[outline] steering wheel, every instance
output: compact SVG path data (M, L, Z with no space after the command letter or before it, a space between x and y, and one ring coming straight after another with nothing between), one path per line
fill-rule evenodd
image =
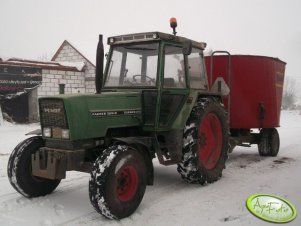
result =
M146 75L144 76L149 80L147 81L146 82L147 85L152 85L152 82L155 86L156 82L155 78L152 78ZM137 77L141 77L142 79L142 75L140 74L135 74L137 75L133 75L133 80L136 84L137 82L138 84Z

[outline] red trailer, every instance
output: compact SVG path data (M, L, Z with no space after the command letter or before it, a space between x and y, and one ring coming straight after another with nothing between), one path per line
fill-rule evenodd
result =
M285 67L286 63L276 58L263 56L243 55L231 55L227 52L223 51L216 51L210 56L205 57L205 62L210 86L218 77L222 77L230 88L230 94L224 100L225 106L228 110L229 121L231 134L231 145L233 149L235 145L248 146L251 144L258 144L260 155L276 156L279 148L279 136L276 127L279 127L283 87ZM259 129L260 133L254 133L251 129ZM219 53L224 55L215 55Z

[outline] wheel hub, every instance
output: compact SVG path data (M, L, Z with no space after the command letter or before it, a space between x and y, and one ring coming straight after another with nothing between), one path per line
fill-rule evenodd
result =
M221 155L222 143L222 128L221 123L219 119L216 114L212 113L208 113L203 119L199 126L198 131L199 142L198 143L198 154L199 162L207 169L213 169L217 164L219 160Z
M138 186L138 174L136 170L133 166L128 165L119 170L117 177L116 192L119 199L119 200L124 202L128 201L132 199L136 193Z

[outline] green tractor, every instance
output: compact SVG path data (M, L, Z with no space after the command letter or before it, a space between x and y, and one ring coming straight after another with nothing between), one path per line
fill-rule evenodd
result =
M66 171L78 171L90 173L89 192L91 204L101 214L110 219L120 219L131 215L138 207L145 193L146 185L152 185L154 181L154 172L152 160L156 155L161 164L166 165L177 164L177 171L186 182L202 184L214 182L220 178L228 157L229 141L229 132L227 115L222 103L222 95L226 95L221 87L227 85L219 81L209 92L203 54L206 44L178 36L174 35L157 32L151 32L118 36L108 38L109 51L104 72L103 67L104 53L101 34L97 48L96 85L97 94L87 95L63 95L39 98L41 131L17 145L10 157L8 165L8 175L11 185L20 193L28 198L47 195L56 189L62 179L66 178Z

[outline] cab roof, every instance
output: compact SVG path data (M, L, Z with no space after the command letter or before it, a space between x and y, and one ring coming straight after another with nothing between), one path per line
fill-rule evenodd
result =
M108 45L115 45L128 43L143 42L161 40L166 41L170 41L178 43L184 43L188 41L191 41L193 47L195 47L204 50L206 46L206 42L199 42L183 37L165 33L159 32L147 32L143 33L139 33L116 36L113 36L108 38Z

